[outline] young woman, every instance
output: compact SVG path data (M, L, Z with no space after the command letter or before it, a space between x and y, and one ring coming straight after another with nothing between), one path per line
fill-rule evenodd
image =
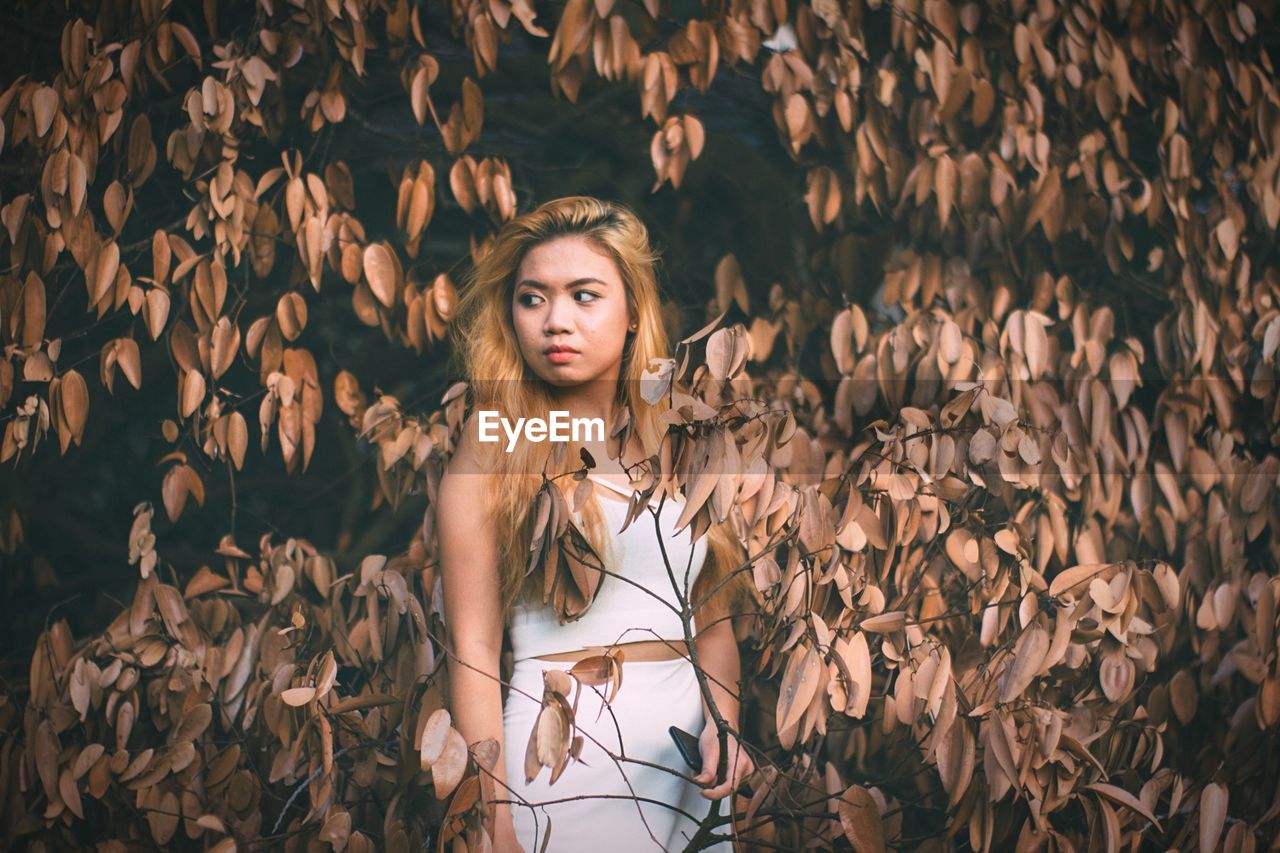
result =
M549 829L550 851L683 849L712 802L735 792L755 767L745 748L729 734L725 778L714 779L720 754L717 728L696 676L678 611L680 597L703 605L693 613L694 650L720 716L738 730L740 660L730 617L749 594L746 571L715 587L746 558L726 522L692 543L692 524L675 534L681 497L668 494L656 520L646 509L622 532L636 465L658 451L665 428L659 421L666 401L652 407L638 394L640 376L653 358L669 357L646 228L627 208L586 196L554 200L507 223L477 263L461 297L453 340L473 396L473 410L437 492L437 526L450 671L452 719L469 744L492 737L503 747L495 774L499 801L494 842L496 851L539 851ZM622 685L606 704L602 688L574 682L575 724L585 744L552 784L546 767L526 782L526 749L541 706L545 669L565 670L609 647L623 652ZM605 570L587 594L545 596L544 565L529 565L543 472L565 496L573 522ZM480 442L476 412L491 409L514 424L519 417L548 419L552 410L604 421L606 440L569 442L558 457L552 442L518 439ZM667 730L672 724L698 735L704 770L691 776ZM580 446L593 456L591 495L574 513L572 471L581 468ZM609 430L623 408L639 440L611 455L606 444ZM508 628L514 664L504 705L500 683L500 655ZM723 840L708 850L731 851Z

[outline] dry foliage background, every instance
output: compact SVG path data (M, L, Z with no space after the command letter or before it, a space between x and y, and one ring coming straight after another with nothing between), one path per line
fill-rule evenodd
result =
M759 618L739 632L752 696L743 725L765 768L738 827L759 846L1249 850L1275 845L1280 828L1277 522L1280 283L1273 246L1280 215L1280 114L1273 7L1262 3L784 2L296 0L21 3L5 14L0 129L0 446L8 660L0 718L0 802L6 845L43 849L301 847L485 849L492 743L469 752L446 715L430 499L463 409L441 372L458 271L501 221L547 197L588 191L634 203L667 249L673 335L719 316L718 330L691 341L694 392L680 436L683 474L730 472L696 496L703 524L731 516L751 551ZM733 501L760 490L759 517L744 518Z

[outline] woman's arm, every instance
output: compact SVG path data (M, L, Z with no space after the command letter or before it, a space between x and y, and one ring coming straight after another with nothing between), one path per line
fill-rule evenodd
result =
M496 540L486 512L486 474L478 473L464 427L463 437L438 488L436 514L446 636L449 654L449 702L453 722L469 746L491 737L505 750L499 662L502 645L503 626L500 616L500 590ZM496 805L495 850L517 850L509 804ZM508 799L504 757L501 750L493 771L498 799Z
M703 626L694 639L698 660L708 680L708 684L716 709L731 729L738 732L740 723L740 698L736 693L741 674L739 649L729 614L714 609L709 603L698 615L699 624ZM703 790L702 795L710 800L719 799L733 792L754 769L754 762L732 734L727 734L725 743L729 747L725 780L720 784ZM704 695L703 702L705 725L699 740L704 769L693 778L704 785L714 785L720 749L715 719ZM740 504L747 519L753 519L756 500L754 495Z
M733 731L739 731L740 715L740 699L735 693L741 673L739 651L730 620L726 618L700 631L695 640L699 662L708 679L710 691L717 711ZM702 795L710 800L719 799L735 791L754 769L754 762L731 732L725 736L728 753L724 782L703 790ZM703 703L705 726L699 739L704 768L693 778L703 785L711 785L715 782L720 750L719 735L715 720L704 696Z

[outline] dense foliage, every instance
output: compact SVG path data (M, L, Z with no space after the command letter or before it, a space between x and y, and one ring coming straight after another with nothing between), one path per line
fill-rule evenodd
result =
M0 104L0 462L0 525L14 647L24 654L0 704L0 818L8 845L211 848L325 842L337 849L487 849L495 743L465 744L448 717L431 502L467 401L443 370L459 274L502 221L548 197L586 191L632 202L668 250L669 330L686 344L654 377L688 380L670 454L700 528L729 518L748 549L757 610L736 624L746 671L744 737L760 750L753 797L735 797L733 829L760 849L913 847L1251 850L1280 834L1280 660L1277 487L1280 482L1280 271L1272 248L1280 213L1280 110L1272 7L1250 2L721 2L306 0L27 3L6 14ZM573 745L572 710L555 680L530 745L531 770L561 767ZM596 659L577 673L584 682L616 680L615 661ZM712 813L707 832L729 832L729 818Z

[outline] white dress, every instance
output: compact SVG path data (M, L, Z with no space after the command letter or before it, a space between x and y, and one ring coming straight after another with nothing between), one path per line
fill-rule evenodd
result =
M628 503L601 495L600 502L613 535L611 552L601 558L609 569L637 582L638 587L617 577L604 577L595 600L579 620L561 626L549 607L519 607L512 618L511 635L515 663L508 697L504 705L504 763L517 839L528 853L538 853L549 829L548 851L556 853L684 850L713 803L701 795L702 787L684 777L694 774L681 757L667 729L674 724L698 737L705 724L701 695L692 663L685 657L656 661L623 660L621 686L609 705L604 702L606 688L575 683L578 699L575 721L584 743L579 759L571 759L554 784L549 783L550 769L543 766L532 782L525 782L524 758L542 701L544 669L570 670L575 662L541 660L536 655L632 641L659 639L684 640L679 617L661 602L676 603L671 579L658 548L654 519L646 510L620 535ZM706 537L691 545L689 528L677 536L672 532L682 506L669 498L658 517L668 558L684 594L691 589L706 557ZM702 849L732 853L732 842L724 840ZM618 486L593 476L598 484L630 496ZM715 828L716 834L729 835L728 825ZM728 802L720 802L719 815L728 813Z

